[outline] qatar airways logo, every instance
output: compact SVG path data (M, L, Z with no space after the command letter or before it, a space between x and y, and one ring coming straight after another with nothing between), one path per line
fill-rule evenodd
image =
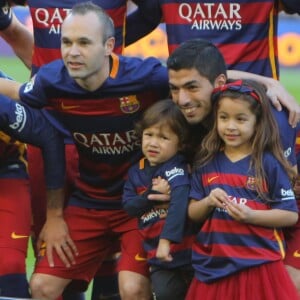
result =
M196 3L193 5L189 3L181 3L178 8L178 13L180 18L188 22L191 26L191 30L241 30L242 25L241 21L240 8L240 4L236 3Z
M63 8L39 8L35 10L33 14L35 23L38 28L48 28L49 30L49 34L60 34L61 32L61 25L63 21L69 13L70 13L71 9Z
M80 146L84 147L90 150L93 154L108 155L120 155L134 151L136 151L140 146L140 141L137 137L134 130L129 130L129 131L118 133L95 133L89 134L85 133L75 132L73 134L74 141Z
M15 117L15 122L11 124L9 124L9 127L19 132L21 132L23 129L25 125L27 119L26 112L24 108L24 107L17 103L16 102Z

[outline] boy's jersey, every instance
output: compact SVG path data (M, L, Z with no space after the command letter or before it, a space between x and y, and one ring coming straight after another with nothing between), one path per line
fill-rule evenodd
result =
M54 60L61 58L60 48L61 46L61 24L76 3L84 1L67 0L69 1L50 0L43 1L37 0L28 0L27 3L29 7L34 29L34 41L35 39L32 66L32 73L35 74L39 67ZM114 22L115 28L115 32L116 44L114 49L116 53L121 53L124 45L124 35L125 33L124 28L127 6L127 0L116 0L112 1L98 0L91 1L103 8L110 16Z
M207 218L198 234L192 250L192 258L195 274L198 280L209 283L247 268L282 259L285 252L282 233L280 229L258 226L239 222L230 217L225 208L215 208ZM260 210L278 209L282 210L297 211L295 197L287 174L275 158L267 152L263 158L263 164L266 175L265 192L270 201L262 200L255 190L255 177L253 171L249 171L250 161L250 155L236 162L231 162L223 152L219 152L213 160L206 165L198 168L192 175L190 198L200 201L216 188L221 188L228 194L230 201L248 206L253 209Z
M188 230L186 219L189 189L189 177L187 164L184 156L177 154L166 162L152 167L145 158L130 168L128 172L128 178L124 186L123 199L123 203L124 209L131 215L139 216L139 227L143 236L144 246L148 260L151 265L157 265L166 268L173 268L185 265L190 264L190 251L192 239L192 234ZM168 181L171 191L169 208L160 208L154 206L159 204L148 200L147 195L155 192L151 190L152 186L152 179L160 177ZM171 241L170 251L173 258L172 262L165 263L156 258L156 252L160 237Z
M4 96L0 95L0 129L2 130L0 133L0 178L28 178L27 174L26 147L22 142L33 144L42 148L43 153L45 160L45 171L47 188L58 188L63 187L64 181L64 148L63 139L55 128L52 127L42 114L40 110L33 109L12 100ZM55 163L60 160L63 163L56 165Z
M166 68L155 58L151 58L144 60L134 58L112 55L111 60L111 72L101 87L94 91L90 92L80 87L69 75L61 59L42 67L29 83L23 85L20 90L20 99L30 105L38 107L51 106L61 113L61 120L65 126L71 133L79 154L79 177L76 182L77 189L73 195L70 203L86 207L93 207L102 209L121 209L121 198L124 181L128 168L141 158L140 143L135 134L134 128L135 122L139 120L144 110L159 99L165 98L168 94L168 77Z
M222 1L215 0L209 1L203 1L189 0L185 1L175 0L142 0L146 19L149 16L157 22L163 21L166 25L166 29L169 52L171 53L183 42L190 39L199 38L207 39L216 45L220 50L224 57L229 69L241 70L270 77L277 78L279 73L277 41L278 5L277 0L242 0L232 1L228 0Z

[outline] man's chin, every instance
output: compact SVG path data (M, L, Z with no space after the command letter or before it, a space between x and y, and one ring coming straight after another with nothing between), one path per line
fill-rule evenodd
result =
M199 124L202 120L204 118L197 116L191 116L193 117L189 116L185 116L186 118L186 119L190 125L194 125Z

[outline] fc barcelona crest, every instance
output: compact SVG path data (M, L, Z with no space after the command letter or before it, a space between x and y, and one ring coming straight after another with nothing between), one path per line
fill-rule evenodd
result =
M250 177L247 178L246 187L247 189L252 190L256 190L256 181L255 177L248 176Z
M127 113L133 113L137 111L140 107L140 104L135 95L132 95L128 96L119 98L120 102L120 108L122 112Z

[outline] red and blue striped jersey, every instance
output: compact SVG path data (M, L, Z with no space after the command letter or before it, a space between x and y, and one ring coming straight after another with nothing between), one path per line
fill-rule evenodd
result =
M54 60L61 58L60 48L61 44L61 25L64 19L76 3L83 1L65 0L61 1L55 0L48 1L32 0L28 0L27 3L30 9L30 12L32 19L34 31L34 48L32 66L32 73L35 74L39 67ZM91 1L103 8L110 16L113 19L115 27L115 32L116 44L114 49L116 53L121 53L124 46L124 27L126 16L127 4L127 0L116 0L112 1L102 0L94 0Z
M280 260L284 257L285 251L281 229L258 226L239 222L230 217L225 208L215 208L205 221L198 234L192 249L192 260L196 278L206 283L213 282L224 277L250 267L256 266L270 262ZM250 168L250 155L236 162L230 161L223 152L219 152L213 160L206 165L198 168L192 175L190 198L200 201L216 188L221 188L228 194L231 201L246 205L255 210L264 210L275 209L297 211L295 197L288 176L276 159L269 153L264 153L263 164L266 175L265 191L270 201L266 202L260 198L255 190L255 174Z
M62 123L70 131L79 154L79 167L80 175L76 181L77 189L73 195L70 203L86 207L92 207L102 209L121 209L121 198L124 181L129 167L141 158L140 142L136 137L134 129L135 122L139 120L144 110L159 99L165 98L169 93L167 69L156 58L143 59L112 55L111 60L112 64L110 75L97 90L90 92L80 87L69 75L62 60L57 60L41 67L39 71L31 81L23 85L20 91L20 99L31 106L41 107L50 106L60 113Z
M156 166L150 166L148 162L145 158L140 161L129 169L128 174L128 178L125 184L124 189L122 202L124 208L130 215L139 217L139 226L144 242L144 248L147 253L148 262L152 265L155 265L170 269L189 264L191 263L190 252L193 235L189 230L186 221L186 216L190 183L186 159L182 155L177 154L166 162ZM152 179L160 177L168 181L171 191L171 196L169 208L162 208L154 207L159 203L147 200L147 195L155 192L151 190L152 186ZM173 259L170 263L162 262L156 258L156 252L160 237L171 241L171 254Z
M158 25L161 20L165 22L169 52L172 53L179 44L187 40L195 38L201 38L209 40L219 48L224 57L229 69L233 69L245 71L270 77L277 78L279 73L277 41L278 7L278 0L239 0L235 1L225 0L198 1L194 0L188 0L184 1L176 0L143 0L139 6L140 12L150 23L153 18ZM130 25L130 30L134 27ZM133 34L128 31L128 35Z

